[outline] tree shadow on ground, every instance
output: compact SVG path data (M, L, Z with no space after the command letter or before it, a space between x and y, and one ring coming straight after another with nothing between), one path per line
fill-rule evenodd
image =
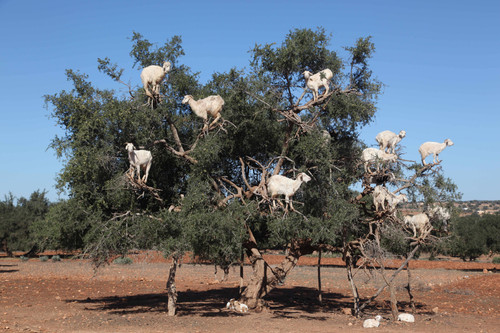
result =
M18 269L3 269L3 267L18 267L18 265L5 264L1 264L3 265L0 265L1 268L2 266L2 269L0 269L0 274L3 273L12 273L17 272L20 270Z
M314 320L325 320L329 318L328 313L339 312L346 308L352 309L352 296L338 293L324 292L322 296L322 303L319 302L317 289L304 287L294 287L292 288L278 288L272 291L265 299L268 305L268 309L275 318L298 318ZM227 310L225 306L229 299L238 297L238 288L221 288L206 290L190 290L179 292L177 306L177 317L194 315L206 317L225 317L246 315ZM90 298L79 300L69 300L65 302L74 302L86 305L84 309L90 311L106 311L110 314L123 315L157 312L167 313L167 293L157 293L155 294L142 294L126 296L113 296L97 298ZM390 305L384 301L375 301L366 308L365 313L390 313ZM417 302L416 307L419 312L425 311L426 305ZM409 308L408 302L397 302L402 309Z

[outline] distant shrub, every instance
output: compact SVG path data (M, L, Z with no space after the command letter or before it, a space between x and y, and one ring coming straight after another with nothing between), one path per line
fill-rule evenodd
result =
M27 261L30 259L27 257L22 255L19 257L21 261Z
M45 262L48 261L49 257L47 256L42 256L39 258L41 262Z
M62 260L61 259L59 255L53 255L55 256L51 256L53 257L51 258L53 262L57 262Z
M500 257L494 257L492 261L492 263L496 264L500 264Z
M128 265L133 263L133 260L131 258L127 257L118 257L120 258L116 258L113 262L116 264L124 265Z

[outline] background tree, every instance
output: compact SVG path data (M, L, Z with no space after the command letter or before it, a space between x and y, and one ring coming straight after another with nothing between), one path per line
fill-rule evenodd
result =
M0 241L2 245L2 251L6 252L8 256L13 256L12 251L27 251L31 249L36 252L37 248L32 247L37 243L31 238L31 230L39 221L43 220L49 209L50 204L48 200L45 196L47 192L38 190L30 195L29 200L23 197L16 199L11 193L2 201L0 201Z

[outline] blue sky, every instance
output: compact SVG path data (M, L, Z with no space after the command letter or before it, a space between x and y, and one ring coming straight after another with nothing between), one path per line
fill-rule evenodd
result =
M97 58L108 57L125 70L123 80L139 87L139 68L133 68L129 55L133 30L159 45L174 35L181 35L186 56L180 60L194 71L199 71L201 81L207 80L213 72L224 72L233 67L243 68L249 64L249 50L257 43L281 42L291 29L324 27L332 36L331 48L340 52L343 46L352 46L358 37L371 36L377 50L371 62L374 75L386 85L377 105L378 111L374 122L361 130L361 136L368 145L375 145L374 135L383 130L406 130L407 135L401 143L406 147L406 159L419 160L418 148L424 141L440 141L450 137L456 144L441 153L443 170L458 186L464 200L500 200L500 98L500 1L491 0L461 1L392 1L360 0L355 2L341 1L145 1L110 1L0 0L0 144L5 163L0 163L0 198L11 192L17 197L26 196L38 189L48 191L48 198L53 201L59 198L55 185L55 179L63 164L48 147L52 138L61 132L45 107L43 96L72 88L65 78L65 69L75 69L87 74L96 87L114 89L126 95L126 90L97 71Z

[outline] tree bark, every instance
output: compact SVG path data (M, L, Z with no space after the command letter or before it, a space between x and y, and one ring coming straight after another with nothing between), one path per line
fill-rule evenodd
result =
M353 296L353 312L354 316L358 317L360 313L360 309L359 302L360 304L359 295L355 282L353 281L352 268L354 264L353 259L350 254L349 254L345 256L346 269L347 273L347 277L350 284Z
M2 250L2 251L6 252L7 257L12 257L14 256L13 252L9 249L8 244L7 238L3 238L1 242Z
M322 253L321 248L318 252L318 262L317 266L318 274L318 300L321 305L322 303L322 294L321 275L321 255Z
M175 254L172 258L172 263L169 270L169 276L168 278L166 287L168 296L168 306L167 304L168 311L168 315L171 316L175 316L176 310L177 294L175 282L175 277L179 259Z
M407 263L406 267L407 271L408 281L406 288L408 292L410 305L412 309L412 313L416 313L416 309L415 305L414 298L411 292L411 272L409 267L409 263Z
M240 302L245 303L248 307L257 311L263 310L266 306L262 298L269 294L279 283L283 283L287 275L296 265L301 255L312 253L314 249L310 244L310 240L295 240L291 242L288 248L288 253L282 263L273 269L266 263L257 247L251 231L249 229L250 237L250 241L245 244L247 255L252 265L253 270L253 274L247 286L243 291L240 298Z

